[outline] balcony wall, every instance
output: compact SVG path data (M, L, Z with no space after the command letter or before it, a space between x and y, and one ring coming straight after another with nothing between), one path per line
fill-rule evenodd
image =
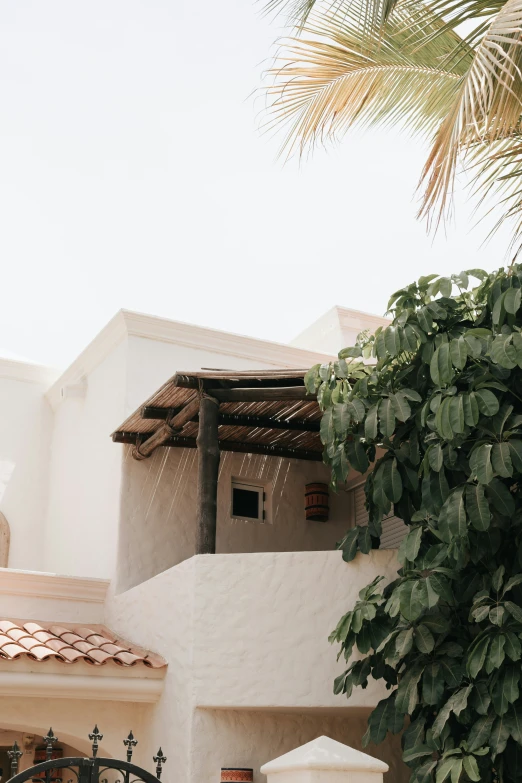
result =
M356 689L349 702L332 694L332 681L342 669L344 662L336 663L336 650L328 643L328 636L340 618L357 600L359 590L380 573L391 579L396 571L395 551L376 552L369 556L360 556L350 564L344 563L338 551L324 552L270 553L196 558L195 564L193 665L196 705L208 707L344 709L348 707L371 707L382 697L381 687L374 683L365 690Z
M245 709L318 709L339 710L374 706L383 694L380 684L373 683L365 690L356 689L348 702L332 694L332 681L343 668L343 662L336 663L336 651L328 642L328 636L342 614L354 604L361 588L379 574L391 580L397 570L394 550L360 555L350 564L344 563L339 552L257 553L197 556L110 600L107 609L107 622L116 632L163 655L169 662L169 677L183 667L194 707Z

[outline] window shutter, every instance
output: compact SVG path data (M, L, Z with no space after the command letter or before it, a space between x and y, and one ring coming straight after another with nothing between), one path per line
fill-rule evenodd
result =
M381 542L380 549L389 549L398 548L407 532L408 528L401 519L391 514L389 517L383 519ZM352 490L354 509L354 516L355 524L360 525L365 525L368 521L368 515L365 506L365 499L364 484L360 484Z

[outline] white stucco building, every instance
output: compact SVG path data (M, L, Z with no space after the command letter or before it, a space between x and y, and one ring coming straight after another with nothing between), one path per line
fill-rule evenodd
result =
M198 452L184 430L140 461L133 458L145 439L120 429L176 373L261 372L295 371L329 359L364 329L375 329L384 320L338 306L287 346L121 310L64 372L0 358L0 564L0 640L0 769L7 766L5 751L16 738L23 750L21 768L31 766L41 736L52 725L65 754L86 752L90 744L87 736L97 722L103 734L102 749L106 756L122 756L122 740L131 728L139 741L134 760L152 770L152 757L160 743L167 757L165 780L187 783L218 782L221 767L253 767L255 783L265 780L259 769L266 762L322 734L360 748L368 712L382 696L377 683L347 700L332 695L332 681L342 666L326 639L336 622L377 570L391 578L396 568L394 550L387 549L345 565L333 546L364 511L356 477L331 498L328 522L306 521L304 511L305 485L329 480L327 468L317 459L257 445L249 454L244 436L230 435L235 445L224 445L219 467L215 554L196 554ZM388 781L405 779L397 742L369 750L389 763ZM258 517L235 514L233 488L261 497ZM400 536L399 526L391 519L386 541L391 548ZM258 429L250 425L246 442L254 443ZM110 440L112 432L122 433L123 446Z

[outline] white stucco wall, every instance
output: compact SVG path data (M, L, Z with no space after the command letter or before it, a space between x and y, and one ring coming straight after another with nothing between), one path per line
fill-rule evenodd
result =
M336 651L326 639L341 615L354 603L359 590L379 572L391 580L397 568L393 552L375 552L367 557L360 556L351 564L344 563L339 552L303 552L196 556L123 593L110 595L105 611L108 626L138 644L151 646L169 662L163 694L151 716L151 736L155 736L163 725L170 731L164 746L165 754L174 760L168 775L196 783L204 783L232 758L246 758L259 738L259 751L255 758L262 764L282 751L320 734L331 733L334 717L347 723L334 738L350 735L350 745L365 732L358 718L383 697L384 689L376 682L363 691L357 689L349 700L332 696L332 682L343 666L336 662ZM276 730L278 717L289 711L294 714ZM271 722L262 715L277 716ZM256 710L254 718L243 717Z
M320 462L223 452L221 456L218 486L217 553L332 550L351 524L352 508L351 497L344 491L330 492L330 513L328 522L306 521L304 508L306 483L319 481L329 483L330 470ZM193 449L162 448L156 450L148 460L136 461L131 456L132 447L122 447L124 454L118 566L118 590L126 589L157 574L194 554L196 529L197 451ZM233 519L230 512L231 496L231 483L233 478L265 487L265 523Z
M85 378L85 393L65 397L56 407L51 453L49 504L45 540L45 570L83 576L112 577L115 569L121 474L121 452L111 441L109 436L116 423L124 418L127 359L127 346L124 340Z
M343 710L347 701L334 695L332 689L333 680L344 668L344 661L336 662L337 650L329 644L328 637L340 618L357 600L359 590L380 573L390 580L396 575L397 563L394 551L374 551L367 556L359 555L351 564L346 564L338 551L202 556L194 558L195 577L194 674L195 699L198 706L218 707L303 708ZM384 695L382 684L370 683L367 689L355 689L349 701L350 708L373 706Z
M43 394L56 373L45 368L0 359L0 464L0 510L5 516L10 526L11 536L9 563L11 567L41 570L44 566L43 548L45 522L48 498L48 471L50 444L53 422L52 410Z

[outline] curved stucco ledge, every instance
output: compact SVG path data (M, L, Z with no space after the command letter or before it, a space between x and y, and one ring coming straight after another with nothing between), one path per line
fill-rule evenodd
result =
M164 679L108 676L99 677L83 675L30 672L12 672L0 671L0 696L17 696L45 698L84 699L108 701L120 701L154 703L161 697Z

